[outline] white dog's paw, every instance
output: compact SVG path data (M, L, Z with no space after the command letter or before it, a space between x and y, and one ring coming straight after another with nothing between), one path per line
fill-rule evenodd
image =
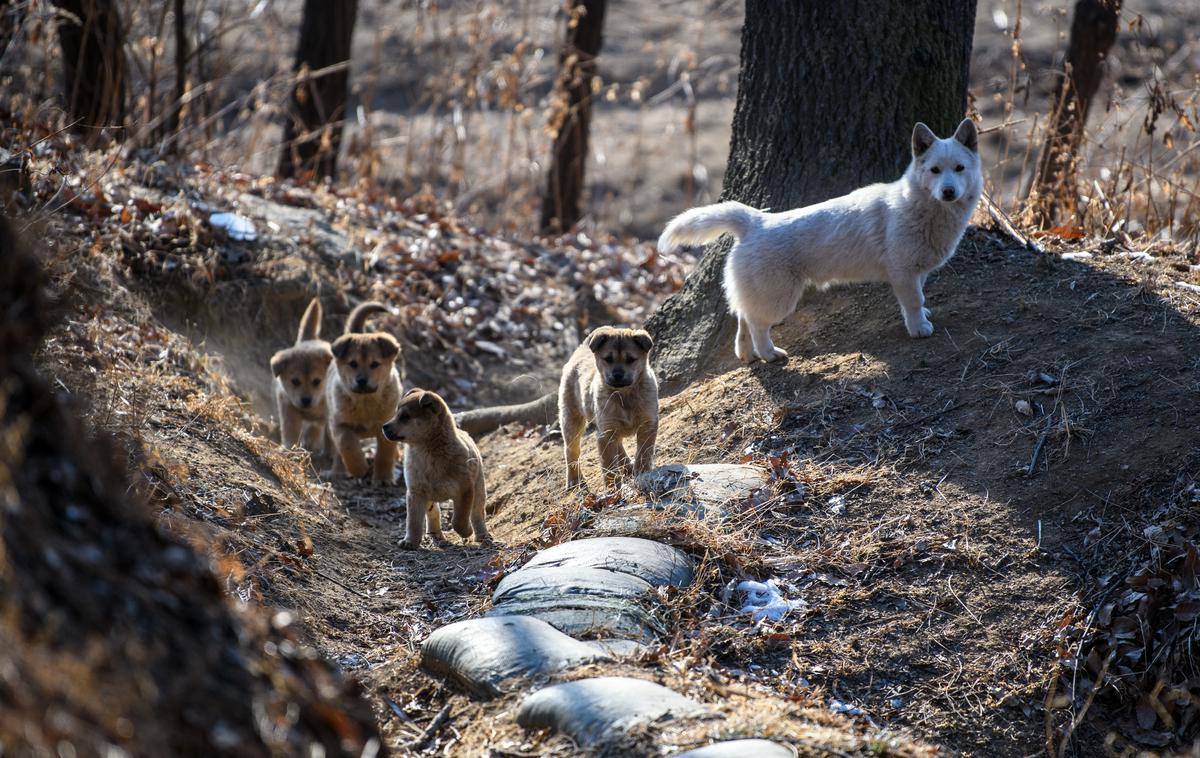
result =
M753 361L755 357L750 349L735 343L734 350L736 356L742 363L749 363Z
M923 316L926 321L933 315L930 309L926 307L922 307L921 311Z
M788 353L782 349L774 346L766 355L760 355L759 357L763 360L769 362L774 362L784 360L788 357Z
M924 318L915 324L907 326L910 337L915 338L925 338L929 337L933 334L934 328L931 322Z

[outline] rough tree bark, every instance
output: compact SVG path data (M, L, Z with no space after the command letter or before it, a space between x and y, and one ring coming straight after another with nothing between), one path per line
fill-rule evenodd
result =
M352 38L357 12L357 0L306 0L294 69L301 78L293 92L290 111L285 124L283 145L276 173L282 177L298 177L306 180L317 178L336 178L338 157L348 96L349 65L315 78L307 74L337 64L349 64Z
M837 196L864 184L898 178L910 159L910 140L913 123L922 120L941 136L949 136L964 115L976 0L846 0L834 3L817 0L747 0L741 43L741 62L729 158L721 199L740 201L758 208L782 211ZM710 246L681 291L669 297L646 324L656 340L655 367L668 390L696 376L709 356L732 349L732 324L721 285L727 242Z
M1105 59L1117 36L1122 0L1078 0L1074 7L1073 18L1063 72L1063 80L1048 125L1035 176L1030 188L1031 221L1038 226L1049 226L1061 212L1074 213L1077 199L1076 182L1077 159L1091 103L1103 79Z
M589 127L592 102L592 81L596 73L596 59L601 47L606 0L567 0L568 18L566 40L560 56L556 97L560 98L553 120L557 122L546 191L543 200L540 224L543 230L548 232L568 230L581 218L581 201L588 150Z
M123 127L126 114L127 65L124 53L125 31L117 4L112 0L53 0L59 9L58 34L63 60L66 109L73 131L93 140L100 136L104 127ZM110 132L117 140L125 136L120 128Z

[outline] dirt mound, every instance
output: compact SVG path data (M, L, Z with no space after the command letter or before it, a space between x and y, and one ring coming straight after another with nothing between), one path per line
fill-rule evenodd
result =
M0 526L0 594L6 599L0 629L0 745L15 754L103 754L114 748L140 755L197 755L235 752L240 755L298 754L320 749L331 755L379 754L382 747L368 707L343 677L298 640L286 613L269 617L260 610L233 606L207 560L185 541L164 532L124 477L126 455L106 439L92 439L36 372L30 356L43 327L39 266L17 250L6 221L0 218L0 346L0 496L5 504Z
M1190 700L1180 695L1190 667L1176 641L1156 632L1125 639L1134 618L1170 618L1181 602L1185 619L1192 578L1148 594L1139 585L1161 576L1196 572L1175 530L1187 531L1200 451L1200 300L1195 262L1167 250L1133 255L1095 247L1078 260L1034 256L1003 238L975 231L928 289L936 332L930 340L909 341L890 293L878 286L841 287L813 295L776 332L792 357L783 365L738 365L730 347L711 359L706 376L662 403L658 462L748 461L772 468L781 493L766 515L748 512L717 531L669 529L666 536L682 547L724 559L727 566L692 610L712 670L734 671L777 696L850 704L867 718L903 726L964 755L1024 755L1044 749L1049 728L1056 749L1069 722L1083 754L1098 754L1109 735L1145 747L1188 746ZM523 436L488 438L483 447L499 508L534 519L561 486L560 447ZM752 632L735 622L723 629L701 620L726 613L720 599L724 580L775 576L810 608L803 622ZM602 503L543 516L546 534L587 528L605 509ZM1156 684L1134 664L1158 648L1171 658L1155 665L1170 680L1148 699ZM1099 671L1106 653L1126 654L1121 675ZM1073 686L1058 688L1047 711L1047 682L1061 673ZM594 451L585 447L584 471L599 471Z

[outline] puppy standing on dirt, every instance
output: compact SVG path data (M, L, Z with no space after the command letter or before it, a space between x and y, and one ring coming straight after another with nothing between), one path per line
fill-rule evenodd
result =
M458 427L444 400L436 393L414 388L401 401L393 419L383 427L383 433L390 441L405 443L404 466L407 501L406 535L400 546L406 549L419 548L428 520L429 534L436 543L444 543L438 502L453 500L452 528L466 541L473 533L479 543L491 543L485 520L486 493L481 455L472 438Z
M367 302L355 307L348 317L344 333L330 346L334 361L328 370L326 394L330 434L335 446L333 476L351 475L356 478L366 476L368 465L359 440L373 437L378 441L372 480L378 483L394 484L397 445L383 436L382 426L392 418L401 394L401 383L395 363L401 349L395 338L385 333L361 333L369 315L388 311L387 307L377 302Z
M325 452L327 427L325 394L323 383L333 356L329 343L319 339L322 311L319 299L313 298L302 317L295 346L275 353L269 362L275 379L274 390L281 426L281 442L284 447L294 447L302 440L310 453L317 454Z
M728 232L739 240L726 257L723 284L731 312L739 319L734 353L742 360L779 360L787 355L771 341L770 328L793 313L805 288L841 282L883 281L889 283L899 303L907 331L914 338L931 336L933 329L922 293L927 276L952 257L982 192L982 180L976 127L972 121L963 119L952 138L939 140L925 124L917 123L912 134L912 162L898 181L867 186L842 197L783 213L766 213L733 201L689 210L670 222L659 239L658 249L666 253L681 246L707 243Z
M606 485L611 488L630 470L630 461L622 444L623 437L636 435L637 449L632 471L636 476L651 469L658 428L658 384L647 358L654 342L646 331L604 326L592 332L564 366L559 389L559 419L564 441L568 490L582 484L578 459L582 437L589 422L595 422L600 457Z

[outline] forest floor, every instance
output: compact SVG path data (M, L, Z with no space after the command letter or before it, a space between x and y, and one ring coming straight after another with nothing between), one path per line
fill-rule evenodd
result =
M1172 726L1133 706L1150 669L1116 658L1094 703L1088 684L1104 677L1086 657L1121 618L1141 618L1116 590L1169 547L1174 527L1193 527L1200 459L1200 279L1196 262L1171 249L1044 240L1054 250L1038 255L991 231L971 230L956 256L928 287L936 332L930 340L909 341L886 288L855 285L813 295L776 333L791 356L784 365L739 365L729 349L711 357L703 377L663 402L657 463L749 462L771 472L774 496L723 524L666 521L643 529L695 556L706 569L694 592L667 598L677 632L638 662L605 667L667 684L728 714L736 731L856 753L891 746L894 755L929 754L928 743L960 755L1021 756L1042 751L1077 714L1076 754L1097 755L1106 739L1178 747L1195 715L1194 706L1168 701ZM581 533L613 502L562 495L560 442L545 430L504 430L481 440L497 545L402 552L403 488L320 481L307 457L278 450L267 396L270 353L290 344L301 310L314 293L327 302L327 335L354 301L377 296L396 306L398 316L380 321L405 343L406 384L438 389L458 407L533 397L549 386L581 330L604 320L636 322L679 283L690 261L657 259L647 247L576 238L530 243L491 237L427 206L351 194L313 193L248 177L145 168L120 172L28 230L46 242L63 316L39 357L46 371L87 407L90 421L139 451L130 462L168 527L212 549L227 587L244 601L293 608L313 645L365 684L382 731L397 754L405 754L447 703L452 716L424 747L446 755L577 755L566 739L522 732L511 720L512 700L480 702L418 668L420 643L434 628L485 610L494 583L540 548ZM807 607L778 623L755 626L721 601L728 580L776 578ZM233 207L253 218L261 236L253 243L223 239L204 222L206 210ZM632 752L651 756L718 736L706 725L642 735ZM1140 654L1176 655L1143 627ZM1194 664L1184 660L1165 676L1184 676ZM596 487L594 451L583 462Z

